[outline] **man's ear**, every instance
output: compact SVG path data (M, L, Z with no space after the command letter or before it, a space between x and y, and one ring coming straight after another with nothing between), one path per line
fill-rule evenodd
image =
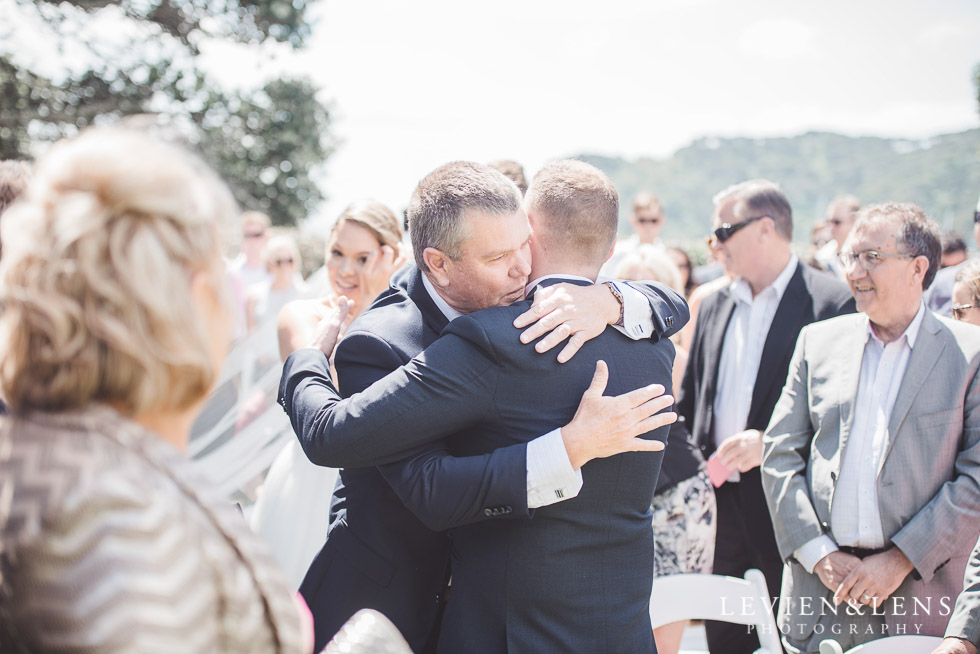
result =
M435 248L427 247L423 252L423 260L428 267L430 280L436 285L444 288L449 286L449 274L447 269L451 262L450 258L443 252Z
M616 239L614 239L612 245L611 243L610 249L607 255L604 260L604 263L609 261L610 257L611 258L615 251L616 245Z
M930 264L928 258L923 255L918 255L913 260L915 279L916 284L920 286L928 270Z

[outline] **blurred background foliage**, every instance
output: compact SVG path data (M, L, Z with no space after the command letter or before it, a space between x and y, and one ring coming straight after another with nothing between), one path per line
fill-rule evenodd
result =
M301 48L311 31L305 12L313 0L28 0L14 0L20 10L45 27L64 69L53 73L13 48L0 20L0 158L31 158L48 143L90 125L111 122L125 116L147 113L164 114L191 135L187 138L226 179L244 208L264 211L276 225L295 225L309 214L324 196L315 181L317 170L332 152L329 108L317 98L318 89L306 78L280 78L249 89L225 89L199 64L203 46L216 41L259 47L278 43Z

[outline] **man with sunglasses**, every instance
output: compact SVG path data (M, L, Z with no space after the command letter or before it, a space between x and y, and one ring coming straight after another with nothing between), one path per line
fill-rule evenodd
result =
M666 215L659 198L652 193L644 192L636 196L633 203L633 213L629 220L634 234L617 242L613 254L601 269L600 274L606 277L615 277L617 268L623 259L642 245L651 245L665 252L665 247L660 236L666 220Z
M781 554L786 562L778 622L787 652L817 652L820 641L830 635L846 650L873 639L902 634L942 635L980 526L980 329L933 315L921 300L937 269L941 253L939 230L918 206L907 204L872 205L861 212L839 256L860 313L805 327L799 336L786 383L764 438L763 481Z
M926 306L935 313L949 317L952 313L952 292L957 272L969 261L974 260L971 258L958 264L944 268L937 273L935 279L925 295ZM978 198L977 205L973 215L973 232L975 241L980 251L980 198Z
M854 223L855 216L861 207L859 199L853 195L845 195L835 198L828 206L826 212L826 223L829 228L831 240L815 253L815 259L826 270L838 276L841 280L845 280L845 274L839 262L837 255Z
M762 457L762 436L782 387L798 332L807 324L854 310L854 302L843 283L801 263L791 249L792 209L778 185L766 180L753 180L730 187L716 196L711 243L714 252L736 279L701 303L677 408L709 462L709 473L717 487L718 521L713 572L740 578L751 567L763 571L772 596L779 595L782 567L760 479L759 465ZM706 626L709 648L713 654L737 654L754 652L759 646L758 638L743 626L709 621Z

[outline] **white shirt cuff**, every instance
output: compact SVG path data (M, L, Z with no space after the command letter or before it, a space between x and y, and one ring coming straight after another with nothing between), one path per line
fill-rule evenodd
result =
M572 468L559 428L547 434L539 437L528 443L526 452L527 460L527 487L528 509L535 509L577 496L583 484L581 470Z
M793 555L809 574L813 574L813 570L819 561L830 553L838 551L838 546L830 537L824 534L805 543L796 550Z
M654 328L652 310L649 299L642 293L624 282L610 280L623 297L623 325L614 325L615 328L633 340L641 340L649 338L653 334Z

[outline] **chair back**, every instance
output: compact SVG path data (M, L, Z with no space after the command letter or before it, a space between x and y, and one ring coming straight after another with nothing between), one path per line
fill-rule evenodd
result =
M831 639L826 639L820 643L820 654L929 654L942 642L942 638L935 636L911 635L901 635L877 639L850 649L843 653L842 647L835 641Z
M755 626L761 647L758 652L762 654L781 654L780 634L773 615L774 601L770 596L763 573L755 568L746 572L744 579L719 575L697 574L681 574L655 578L653 583L650 609L653 628L674 622L693 619L720 621Z

